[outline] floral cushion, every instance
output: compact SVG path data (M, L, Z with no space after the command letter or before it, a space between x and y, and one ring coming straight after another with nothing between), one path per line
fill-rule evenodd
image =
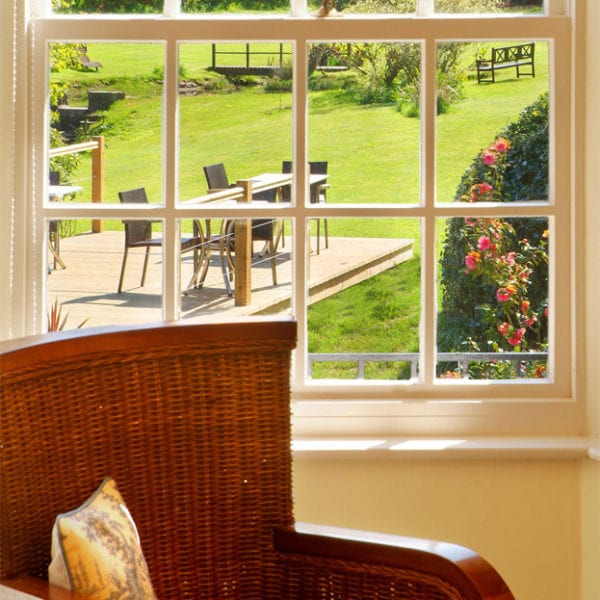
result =
M70 512L59 515L56 519L52 534L52 559L48 571L50 582L85 594L96 599L123 598L156 599L140 544L136 526L112 478L107 478L87 501L80 507Z

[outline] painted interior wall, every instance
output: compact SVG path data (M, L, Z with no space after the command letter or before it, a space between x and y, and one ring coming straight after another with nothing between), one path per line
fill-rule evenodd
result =
M596 450L600 452L600 371L600 284L598 261L600 254L600 200L599 194L600 186L600 60L600 1L588 0L585 21L587 28L586 95L585 110L587 118L585 126L586 136L586 145L584 153L586 168L585 176L587 201L585 218L586 230L586 322L589 335L587 353L589 360L586 380L589 411L588 416L589 434L596 439ZM600 455L596 461L589 461L582 465L581 476L582 585L582 600L600 600Z
M409 462L396 458L388 461L372 460L324 460L300 459L296 461L294 483L297 520L455 542L473 548L494 565L504 578L518 600L598 600L598 596L582 596L580 590L580 491L579 480L580 466L577 461L538 461L488 460L454 461L438 460ZM589 560L599 562L597 555Z

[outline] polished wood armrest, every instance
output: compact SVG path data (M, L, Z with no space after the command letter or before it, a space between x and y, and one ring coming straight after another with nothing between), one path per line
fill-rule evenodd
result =
M47 600L86 600L88 597L84 595L59 586L53 585L46 580L39 578L26 575L22 575L14 578L0 580L0 598L3 600L30 600L34 599Z
M294 527L276 529L274 536L275 549L279 552L297 554L383 566L404 570L412 570L442 579L460 591L464 600L515 600L504 580L487 561L470 549L454 544L429 540L301 523L297 523Z

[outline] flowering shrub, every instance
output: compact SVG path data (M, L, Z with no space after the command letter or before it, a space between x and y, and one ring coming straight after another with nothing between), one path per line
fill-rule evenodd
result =
M493 144L477 154L458 185L455 200L463 202L506 202L548 199L548 96L544 93L539 99L524 109L517 119L502 130ZM498 309L496 293L498 288L491 279L467 271L465 260L470 251L482 252L465 234L463 217L447 219L440 263L441 309L438 318L437 346L440 352L493 351L493 343L504 349L515 350L497 330L497 325L504 322L499 315L492 317L493 309ZM543 318L547 297L548 266L543 260L537 263L528 280L527 296L530 306L538 315L536 336L529 328L524 335L529 350L542 349L547 338L547 320ZM511 235L513 246L506 251L522 252L518 242L525 239L531 248L545 247L548 222L546 218L528 217L510 217L503 221L515 231ZM502 367L499 362L493 369L489 363L481 377L501 377ZM456 366L440 365L441 373ZM521 370L527 372L536 370L526 364Z
M547 263L546 243L547 231L539 245L531 245L527 239L516 239L514 227L505 219L487 218L464 219L463 233L468 242L469 249L464 258L466 274L495 289L493 302L489 302L480 307L488 326L489 343L494 351L505 350L519 351L530 349L540 350L545 343L542 335L540 318L547 319L547 305L533 306L528 296L531 276L538 265Z
M453 347L439 348L446 351L459 351L467 349L472 352L504 352L544 351L546 347L547 317L547 222L542 219L513 219L488 217L450 219L448 229L452 234L452 247L446 241L443 260L444 269L452 263L456 277L443 279L444 284L452 281L454 293L460 296L461 305L470 311L465 319L465 310L454 323L449 317L450 313L442 312L440 341L447 342L442 333L451 331L454 337ZM508 164L511 142L505 137L499 137L492 145L481 152L473 169L479 177L459 198L463 203L500 202L505 200L504 179ZM515 376L511 362L501 361L479 361L470 368L470 376L480 378L503 378ZM521 377L545 377L545 364L538 361L525 361L518 366ZM538 228L541 220L546 226L533 240L523 236L514 224L532 223ZM444 285L444 299L447 307L449 286ZM448 256L460 259L451 263ZM536 293L531 297L535 281ZM540 273L544 281L540 284ZM443 377L449 377L447 370Z

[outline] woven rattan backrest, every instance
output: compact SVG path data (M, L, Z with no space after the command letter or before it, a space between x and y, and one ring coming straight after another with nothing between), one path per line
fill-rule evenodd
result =
M204 166L203 169L207 183L209 189L225 189L230 186L227 174L223 163L218 163L216 164Z
M296 336L295 322L254 320L241 323L184 325L172 324L107 332L79 331L2 344L0 392L1 445L0 522L0 577L24 572L45 577L48 564L51 528L56 514L79 506L107 475L114 477L138 527L144 552L159 599L240 597L259 598L269 577L272 526L292 523L289 397L289 358Z
M152 225L150 220L127 220L123 222L125 230L125 240L126 246L133 246L144 242L152 238ZM119 199L121 203L130 203L147 204L148 200L145 188L138 188L134 189L118 192Z

